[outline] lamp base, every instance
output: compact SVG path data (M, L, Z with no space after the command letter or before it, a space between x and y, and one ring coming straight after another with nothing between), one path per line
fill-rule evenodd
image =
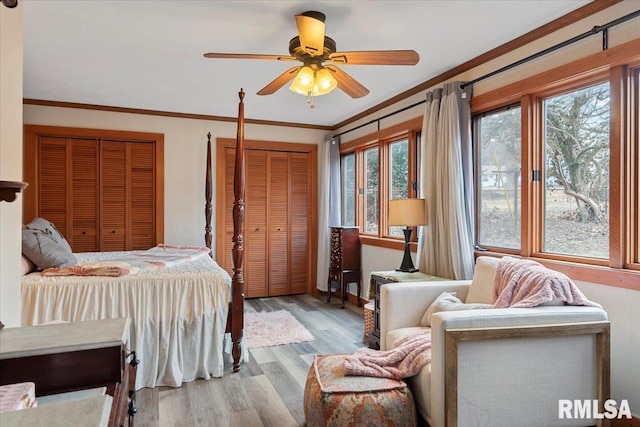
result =
M406 226L403 230L405 240L405 244L403 260L401 266L395 271L412 273L419 271L414 266L411 256L410 249L410 238L412 229Z
M394 271L410 273L418 272L419 270L415 268L407 269L406 270L401 268L398 268Z

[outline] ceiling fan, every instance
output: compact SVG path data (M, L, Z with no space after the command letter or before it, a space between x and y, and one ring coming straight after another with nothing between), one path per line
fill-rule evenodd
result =
M289 88L294 92L307 96L311 106L311 97L325 94L330 92L337 87L353 98L359 98L368 94L369 90L345 72L333 64L354 65L414 65L419 62L419 54L413 50L352 51L342 52L337 51L335 40L325 35L325 14L315 11L308 11L295 16L298 31L298 35L289 41L289 55L244 54L230 53L207 53L203 55L207 58L276 60L280 61L299 61L303 64L288 69L259 91L257 95L271 95L288 83L293 80ZM323 65L326 61L331 65Z

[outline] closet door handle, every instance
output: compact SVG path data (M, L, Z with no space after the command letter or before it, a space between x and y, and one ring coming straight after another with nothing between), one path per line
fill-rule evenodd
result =
M260 230L259 227L256 227L254 231L259 231Z
M111 233L114 234L117 232L114 230L113 229Z
M83 232L80 234L85 235L88 233L86 231L81 231Z

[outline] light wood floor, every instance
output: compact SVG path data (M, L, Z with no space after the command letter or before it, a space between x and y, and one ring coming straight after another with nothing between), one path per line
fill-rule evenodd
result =
M225 377L186 383L179 388L159 387L152 389L142 389L137 392L138 413L135 417L135 427L166 426L239 426L243 427L264 426L284 427L304 425L303 392L308 370L315 354L340 353L350 353L365 345L364 333L363 308L347 303L344 309L340 309L339 298L333 296L330 304L326 303L326 297L320 296L299 295L246 300L245 311L272 311L284 309L289 310L316 338L311 342L252 349L249 363L241 365L240 372L233 374L231 360L225 361Z

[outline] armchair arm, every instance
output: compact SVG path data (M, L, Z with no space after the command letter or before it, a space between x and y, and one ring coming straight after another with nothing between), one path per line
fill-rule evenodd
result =
M380 289L380 315L379 319L380 333L380 350L386 350L386 336L388 331L400 328L418 326L424 313L434 300L443 292L457 292L457 297L464 301L470 284L472 280L443 280L443 281L409 282L384 284Z
M430 412L433 426L445 426L445 382L450 379L451 364L458 364L457 372L466 379L455 384L458 403L463 402L456 412L461 417L469 416L470 411L476 419L492 419L492 425L513 425L514 417L548 417L542 421L538 420L532 425L550 425L549 417L557 417L558 399L598 399L595 388L598 383L602 383L601 393L607 394L608 376L597 378L596 355L609 350L596 350L596 341L593 335L583 335L580 331L588 324L607 323L607 313L600 308L573 306L547 306L549 307L493 309L435 313L432 319L431 405ZM450 355L446 348L447 331L462 333L469 337L480 337L463 343ZM514 331L528 327L530 331L514 337ZM536 332L545 329L552 331L544 336L537 336ZM495 402L510 410L496 411ZM479 406L472 409L468 402L473 402ZM554 333L554 327L563 331ZM488 334L493 338L480 338ZM456 358L447 362L448 357Z

